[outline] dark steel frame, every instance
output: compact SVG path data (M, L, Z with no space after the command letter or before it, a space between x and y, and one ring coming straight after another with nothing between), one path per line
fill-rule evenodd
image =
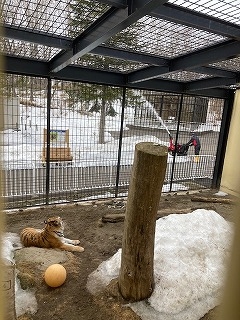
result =
M44 32L38 32L24 28L17 28L11 25L4 25L4 37L40 44L61 49L61 52L49 61L42 61L14 56L10 54L5 54L5 72L24 74L45 77L51 77L64 80L95 82L97 78L99 84L123 86L143 89L159 90L180 93L203 95L221 98L229 98L229 86L236 85L239 81L240 73L222 68L212 67L208 64L236 57L240 54L240 26L196 12L170 4L163 0L146 0L118 1L102 0L102 2L113 6L87 29L75 39L66 38ZM172 59L167 59L155 55L145 54L109 47L101 44L115 34L130 26L140 18L147 15L214 33L226 37L227 41ZM96 70L69 64L87 53L89 53L149 64L149 66L137 71L133 71L126 74L114 72ZM203 73L213 76L209 79L205 79L188 82L169 81L158 77L169 73L184 70Z

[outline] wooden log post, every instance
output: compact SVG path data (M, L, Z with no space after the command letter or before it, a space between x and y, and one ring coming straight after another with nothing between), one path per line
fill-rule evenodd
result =
M133 165L127 201L122 248L121 265L118 282L120 292L125 299L132 301L139 301L148 298L152 293L154 286L153 262L154 254L154 246L156 219L162 188L165 176L167 160L167 147L149 142L140 142L135 147L134 161Z

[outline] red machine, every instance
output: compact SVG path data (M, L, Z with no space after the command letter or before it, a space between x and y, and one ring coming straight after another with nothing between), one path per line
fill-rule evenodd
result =
M170 135L169 137L170 141L169 148L168 146L168 151L171 155L175 155L176 154L178 156L186 156L188 152L189 146L186 144L176 144L176 145L174 144L172 136Z

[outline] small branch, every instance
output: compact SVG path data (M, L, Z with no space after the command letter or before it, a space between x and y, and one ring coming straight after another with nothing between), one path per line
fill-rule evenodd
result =
M157 211L157 219L172 214L184 214L189 213L197 209L198 208L188 208L180 209L168 208L166 209L161 209ZM102 217L102 222L107 223L112 223L123 222L125 219L125 213L120 213L122 214L107 214Z
M102 222L107 223L107 222L114 223L119 222L123 222L125 218L125 213L121 214L107 214L102 217Z
M230 204L234 204L235 202L234 200L226 198L222 198L208 197L203 197L195 196L191 198L191 201L196 202L206 202L217 203Z
M191 212L195 210L195 208L192 208L188 207L190 208L178 209L172 208L162 209L158 210L157 215L157 219L171 214L186 214Z

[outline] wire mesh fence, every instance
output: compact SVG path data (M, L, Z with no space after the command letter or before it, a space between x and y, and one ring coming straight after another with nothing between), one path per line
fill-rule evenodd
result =
M90 199L127 196L133 161L135 145L139 142L150 141L169 147L171 138L174 147L187 146L187 152L183 155L169 150L167 168L163 192L210 188L213 177L224 102L223 100L146 91L46 79L8 74L2 84L3 105L2 114L4 125L1 131L3 186L3 196L6 208L11 208ZM190 142L193 133L198 136L201 146L199 155L196 154L195 146Z

